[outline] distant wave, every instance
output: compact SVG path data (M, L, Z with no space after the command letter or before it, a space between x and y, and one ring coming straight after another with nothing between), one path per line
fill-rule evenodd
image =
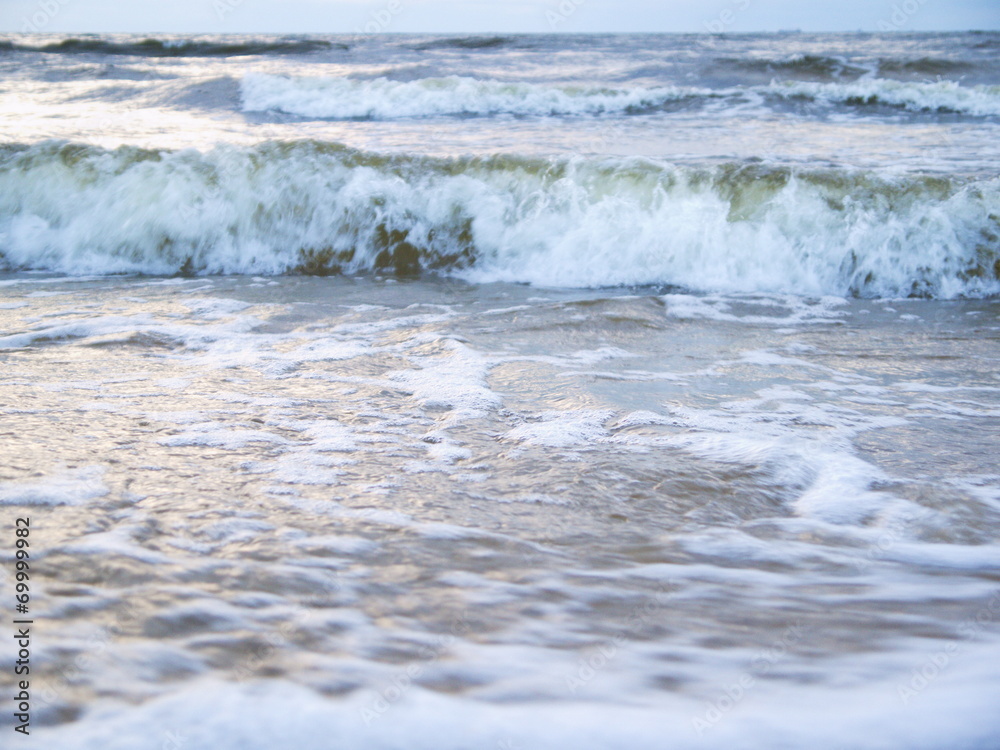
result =
M826 79L843 78L856 78L870 71L865 68L851 65L841 58L811 55L798 55L781 59L739 58L720 58L711 66L716 69L765 74L780 74L800 77Z
M439 49L457 49L472 50L501 48L511 45L517 40L513 37L503 36L469 36L437 39L412 45L412 49L420 51Z
M265 143L252 147L220 146L208 152L102 148L62 142L0 147L0 267L10 270L38 269L74 274L113 273L415 273L432 270L482 282L511 281L569 287L645 284L673 285L698 290L945 298L1000 295L1000 178L977 181L830 169L799 170L744 163L693 169L636 158L551 160L505 157L446 159L371 154L321 142Z
M243 108L247 111L274 110L307 117L338 119L385 119L442 115L478 115L501 114L528 115L586 115L648 111L671 101L696 96L710 97L713 93L706 89L667 87L648 89L607 89L515 83L456 76L399 81L382 78L367 80L327 77L288 77L254 73L245 75L241 84Z
M743 99L749 95L791 100L808 100L850 106L879 104L913 111L951 112L975 116L1000 115L1000 86L962 86L950 80L930 83L872 79L841 83L798 81L774 82L768 85L716 89L670 86L651 88L592 88L506 82L455 76L399 81L386 78L363 80L333 77L289 77L254 73L245 75L240 85L244 111L277 111L305 117L335 119L386 119L451 115L479 116L500 114L550 116L650 113L673 102Z
M976 70L976 65L970 62L943 58L927 57L913 59L895 58L880 58L869 66L850 62L840 57L812 55L795 55L784 58L719 58L710 65L709 71L731 71L735 73L748 73L800 80L829 81L852 80L865 76L952 76L964 74Z
M938 76L944 76L960 74L974 70L976 66L969 62L952 60L941 58L924 57L916 59L891 59L883 58L879 60L879 71L881 75L892 74L914 74Z
M254 41L228 43L200 41L174 41L149 38L136 42L117 42L95 38L69 38L48 44L35 46L6 43L4 48L12 51L52 53L57 54L95 54L155 57L191 57L240 56L274 54L303 54L320 50L339 49L348 49L348 45L320 40Z
M871 79L845 83L785 82L771 84L765 92L787 99L804 99L855 106L878 105L894 107L916 112L946 112L976 116L1000 116L1000 86L963 86L953 81L921 82L906 82L882 79Z

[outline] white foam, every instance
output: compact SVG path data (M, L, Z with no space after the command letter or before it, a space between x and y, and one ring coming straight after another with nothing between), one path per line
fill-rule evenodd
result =
M121 556L131 558L152 564L168 564L174 562L172 557L135 542L135 537L145 530L139 525L128 525L120 524L107 531L86 533L59 547L58 551L72 555L94 555L103 559L113 556Z
M660 700L645 702L569 700L485 702L411 687L382 714L372 711L372 695L366 691L341 699L331 699L284 679L237 684L208 679L136 707L106 701L91 708L80 720L54 728L39 728L39 742L66 750L162 750L164 743L184 741L181 747L252 750L278 747L317 750L343 746L371 750L463 750L470 748L572 747L587 750L626 747L636 750L670 747L679 750L748 750L765 747L807 747L825 750L847 747L870 750L891 746L925 750L947 747L957 750L985 750L1000 729L993 707L1000 698L996 687L1000 672L984 646L950 664L923 694L906 703L900 700L895 679L882 678L835 687L807 685L775 685L760 679L735 708L728 706L721 719L699 733L694 723L712 704L666 693ZM530 654L509 654L507 663L529 663Z
M573 504L571 500L562 497L545 494L537 494L533 494L506 496L500 496L492 498L492 501L505 504L516 503L532 505L544 505L569 506Z
M678 405L669 406L676 425L689 428L686 433L662 438L664 444L677 446L711 460L742 464L766 472L787 492L791 492L790 503L796 513L832 524L857 524L908 513L912 504L885 491L871 488L889 479L879 468L855 455L851 445L851 438L863 431L907 424L904 419L886 416L870 416L831 404L817 403L808 395L783 386L760 390L758 397L725 403L718 409L695 409ZM776 362L764 357L759 363L769 367ZM777 363L786 364L785 358L779 358ZM753 355L747 361L761 360Z
M613 426L616 430L639 426L670 425L677 423L674 419L651 411L642 410L632 412L622 417L615 422Z
M231 367L240 364L259 364L260 356L254 356L255 350L252 342L240 335L253 329L261 323L257 319L247 316L239 316L223 322L195 324L174 321L166 322L149 313L125 316L97 315L68 323L40 324L28 331L0 337L0 349L17 349L39 344L55 343L94 342L102 343L131 341L135 335L141 334L162 342L178 345L182 344L193 350L201 352L200 362L208 366ZM126 382L110 379L103 381L94 381L94 389L111 382ZM62 388L67 384L46 384L47 388ZM128 380L147 380L145 376L130 376Z
M603 361L633 358L639 357L639 355L625 350L619 347L607 346L594 350L581 350L570 353L568 356L572 359L584 364L592 364Z
M378 544L370 540L348 535L327 535L323 536L308 536L295 544L299 547L306 547L313 551L320 550L331 552L337 555L348 557L355 557L369 553L379 548Z
M927 400L913 403L909 407L914 410L925 410L944 417L955 417L962 418L969 417L988 418L1000 416L1000 408L992 408L988 405L966 400L953 403Z
M1000 281L983 271L978 237L989 228L1000 179L943 185L917 177L872 173L849 175L851 200L843 202L844 180L813 173L780 176L776 181L725 167L698 170L642 159L535 161L471 160L460 165L405 156L399 166L405 176L366 155L312 143L160 153L155 161L126 150L111 152L93 149L75 155L79 170L66 170L57 144L42 143L18 154L0 173L0 250L9 266L79 273L175 273L188 259L200 273L280 273L300 267L304 253L343 253L342 269L347 273L373 270L389 230L400 232L428 263L461 252L461 242L472 242L475 264L444 269L474 282L508 281L567 287L668 283L694 290L829 295L904 296L915 289L940 298L1000 294ZM727 315L722 303L674 299L669 303L680 317ZM815 315L790 313L788 324L837 317L829 304L810 305ZM218 343L216 355L239 365L241 353ZM2 346L24 346L32 339L7 336ZM378 217L371 214L371 195L382 196ZM208 310L210 317L235 312L229 303L224 312ZM346 323L334 332L357 333ZM62 334L77 335L69 322Z
M988 386L943 386L925 383L915 382L900 382L894 386L900 390L912 392L943 393L951 393L965 391L980 391L996 393L1000 392L1000 387Z
M772 83L765 91L787 98L807 97L823 101L841 103L879 103L901 107L914 111L928 110L935 111L940 110L978 116L1000 115L1000 86L983 85L965 86L953 81L944 80L933 82L908 82L875 78L843 83L789 81Z
M605 425L613 416L613 412L605 410L571 410L567 411L548 411L534 416L535 421L527 422L508 431L504 436L504 440L536 446L563 448L574 446L584 446L598 442L606 438L608 431Z
M232 316L235 312L240 312L251 306L250 304L239 300L219 298L205 298L201 299L184 300L180 303L190 309L192 313L209 320L221 319Z
M668 316L684 320L695 320L699 319L730 322L752 325L778 325L782 326L827 323L839 323L847 313L836 308L847 305L847 300L841 297L827 296L812 299L793 295L732 295L722 296L714 295L696 296L688 294L669 294L661 297L666 303ZM745 312L734 312L736 305L746 308Z
M199 534L217 542L232 543L248 542L259 538L263 533L274 531L274 525L258 520L237 518L231 518L218 521L200 529Z
M172 447L191 446L217 447L229 450L236 450L254 443L283 444L289 443L288 439L279 435L263 430L254 430L227 428L212 422L191 425L193 426L179 434L159 439L158 444Z
M591 115L649 108L674 100L699 94L710 95L705 89L666 87L651 89L604 89L505 82L457 76L400 81L386 79L358 80L339 77L290 77L249 72L241 80L241 97L244 111L274 110L308 117L342 119L368 118L383 119L445 115L476 115L499 114L524 115Z
M354 429L335 420L329 419L301 419L282 418L270 420L268 424L284 429L298 432L305 441L301 444L313 452L348 452L358 450L359 439Z
M840 104L880 103L913 111L950 111L975 116L1000 115L1000 87L987 85L966 86L954 81L914 82L869 78L847 83L792 81L774 82L767 86L738 87L715 90L690 86L636 87L615 89L511 82L458 76L399 81L382 78L363 80L324 76L282 76L248 72L240 82L243 111L278 111L311 118L348 119L388 119L450 115L492 115L575 116L625 113L654 109L673 101L696 98L705 101L749 98L759 104L762 96L777 96L784 99L806 98Z
M350 461L332 460L328 457L312 455L304 450L293 450L271 461L249 462L243 465L243 469L252 474L268 474L273 480L294 485L338 486L343 480L344 470L338 467Z
M64 470L48 476L40 480L28 482L10 482L0 483L0 505L21 506L45 506L82 505L105 496L109 493L109 489L102 480L106 467L91 465L79 468Z
M202 423L206 423L206 412L190 410L188 411L166 412L146 412L144 416L151 420L181 425L186 425Z
M294 364L309 362L340 361L371 354L375 349L370 343L357 340L342 340L326 338L319 338L303 344L286 353L281 354L282 358Z
M22 348L41 341L56 341L64 339L81 338L105 335L122 335L122 331L131 331L141 327L147 329L154 324L154 319L146 314L135 316L103 316L69 323L38 326L33 331L0 337L0 348Z
M467 448L447 440L441 440L440 442L434 443L427 446L427 452L429 457L435 461L450 464L471 458L473 454L471 450Z
M181 378L164 378L156 380L153 384L157 387L175 390L184 390L191 386L193 381L189 379Z
M444 419L445 423L453 423L482 416L502 404L502 397L487 387L486 377L492 365L490 360L469 347L452 339L442 339L440 343L444 356L412 357L412 361L421 368L395 371L386 374L387 380L410 393L424 409L449 412Z

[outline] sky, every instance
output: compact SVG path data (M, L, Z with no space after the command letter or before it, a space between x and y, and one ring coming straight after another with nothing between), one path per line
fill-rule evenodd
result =
M456 33L647 32L733 32L789 30L818 31L926 31L1000 28L1000 0L227 0L173 0L166 2L142 2L138 0L0 0L0 32L91 32L320 33L431 32Z

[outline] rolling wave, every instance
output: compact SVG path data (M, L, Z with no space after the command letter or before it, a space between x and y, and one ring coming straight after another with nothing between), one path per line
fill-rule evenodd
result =
M823 81L854 80L858 78L877 75L881 77L900 76L904 77L923 76L959 76L975 71L978 65L969 61L927 56L913 59L883 57L869 63L856 61L850 62L845 58L834 56L796 54L785 58L730 57L717 59L707 68L713 72L727 71L762 76L772 76L786 79Z
M329 77L290 77L253 73L245 75L240 84L244 111L277 111L306 117L336 119L386 119L448 115L590 115L647 111L661 106L669 101L698 96L711 96L711 91L668 87L649 89L619 89L553 86L527 83L512 83L458 76L441 77L402 81L381 78L366 80Z
M781 75L808 78L829 79L858 77L870 71L865 68L848 64L843 58L815 55L797 55L782 59L756 58L720 58L710 67L717 69L760 74Z
M906 82L882 79L871 79L845 83L787 82L770 84L766 93L786 99L801 99L853 106L866 106L879 105L903 109L914 112L941 112L975 116L1000 116L1000 86L963 86L953 81L921 82Z
M149 38L133 42L121 42L98 38L73 38L36 46L11 43L3 44L4 49L20 52L39 52L55 54L94 54L147 57L216 57L285 54L293 55L333 49L349 49L346 44L313 39L266 41L218 42L219 41L172 40Z
M970 182L939 177L884 175L868 171L802 170L743 164L698 169L639 159L548 160L507 157L446 159L368 154L332 143L269 142L250 148L220 146L208 152L152 150L124 147L112 150L58 141L0 148L0 264L8 270L48 270L72 274L143 273L257 274L394 272L409 275L430 269L480 282L513 281L568 287L658 283L698 290L875 296L979 297L1000 294L1000 178Z
M975 65L969 62L942 58L923 57L916 59L888 59L884 58L879 60L879 71L881 75L892 74L906 74L944 76L964 74L975 69Z
M495 49L507 47L518 41L515 37L503 36L468 36L466 37L453 37L428 41L412 45L412 49L420 51L443 49L472 50Z
M850 107L880 105L918 112L947 112L973 116L1000 116L1000 86L963 86L951 81L917 82L871 79L843 83L798 81L773 82L767 85L714 89L685 86L611 88L515 83L458 76L424 78L400 81L382 77L367 81L340 77L285 76L254 73L245 75L241 82L242 107L246 111L276 111L303 117L329 119L388 119L437 116L482 116L502 114L524 116L588 116L608 114L648 114L675 102L745 101L748 96L780 101L805 100Z
M243 109L250 112L273 110L306 117L337 119L363 119L385 120L404 117L427 117L437 115L587 115L648 111L671 101L697 95L712 96L710 91L678 88L674 86L652 89L610 89L548 86L528 83L510 83L459 76L401 81L379 78L374 80L316 77L289 77L250 73L241 82Z

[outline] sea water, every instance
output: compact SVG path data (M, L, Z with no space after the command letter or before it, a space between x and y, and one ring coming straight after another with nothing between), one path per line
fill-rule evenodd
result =
M1000 746L1000 428L1000 34L182 37L9 35L0 41L0 495L5 622L15 618L15 519L30 518L31 732L47 748L483 748L994 748ZM3 648L0 686L14 697L16 650ZM18 721L5 709L0 727L10 738Z

